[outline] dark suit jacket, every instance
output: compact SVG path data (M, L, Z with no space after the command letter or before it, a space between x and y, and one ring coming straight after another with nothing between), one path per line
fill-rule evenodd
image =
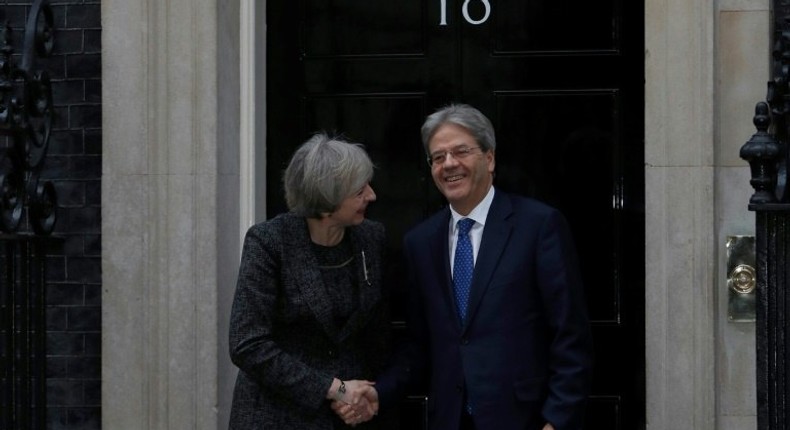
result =
M480 430L539 429L548 420L559 430L581 429L592 364L592 343L575 252L565 220L558 211L534 200L515 196L496 190L487 218L474 270L466 323L460 323L452 289L448 243L449 209L444 209L416 227L406 235L404 243L412 290L409 323L412 342L400 363L378 378L377 388L384 403L390 404L406 382L418 379L428 369L430 376L428 408L430 428L457 430L465 391L472 405L475 423Z
M389 353L388 329L390 325L386 294L382 289L382 261L384 249L384 229L381 224L366 220L361 225L348 228L346 234L350 234L360 291L359 308L344 325L338 325L333 317L331 304L311 244L305 219L291 214L285 214L251 227L246 235L230 322L230 355L233 362L240 370L236 383L231 413L230 428L240 430L263 429L293 430L332 429L333 414L325 397L333 377L344 379L374 379L384 366ZM364 250L369 286L366 281L361 256ZM380 428L374 423L360 428Z

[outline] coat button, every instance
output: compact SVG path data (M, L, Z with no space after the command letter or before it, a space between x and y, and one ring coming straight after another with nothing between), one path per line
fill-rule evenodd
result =
M456 389L458 392L462 392L463 390L463 386L462 384L458 384L456 385Z
M328 354L330 357L334 357L335 354L333 350L330 349L328 352Z
M469 343L469 339L465 337L461 339L461 344L463 345L467 345Z

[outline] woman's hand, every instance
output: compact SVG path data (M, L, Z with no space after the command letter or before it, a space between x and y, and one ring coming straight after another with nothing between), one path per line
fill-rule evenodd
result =
M346 424L353 426L371 419L377 414L379 406L378 394L374 387L374 383L369 381L361 380L353 380L349 381L342 381L338 384L337 395L332 403L331 407Z

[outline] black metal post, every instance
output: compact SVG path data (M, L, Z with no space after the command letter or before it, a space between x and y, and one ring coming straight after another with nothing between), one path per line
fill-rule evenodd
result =
M55 239L50 237L16 234L12 235L0 235L0 242L3 246L0 262L3 278L0 287L2 291L2 318L3 324L2 407L0 415L1 428L15 430L46 429L46 351L45 344L46 334L45 299L45 257L46 243Z

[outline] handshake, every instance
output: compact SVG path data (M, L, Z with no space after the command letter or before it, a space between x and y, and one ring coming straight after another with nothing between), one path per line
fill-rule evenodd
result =
M377 414L379 407L379 403L378 394L374 387L374 382L363 380L356 380L342 381L336 378L332 382L327 398L331 400L331 409L348 425L355 426L359 424L370 420Z

